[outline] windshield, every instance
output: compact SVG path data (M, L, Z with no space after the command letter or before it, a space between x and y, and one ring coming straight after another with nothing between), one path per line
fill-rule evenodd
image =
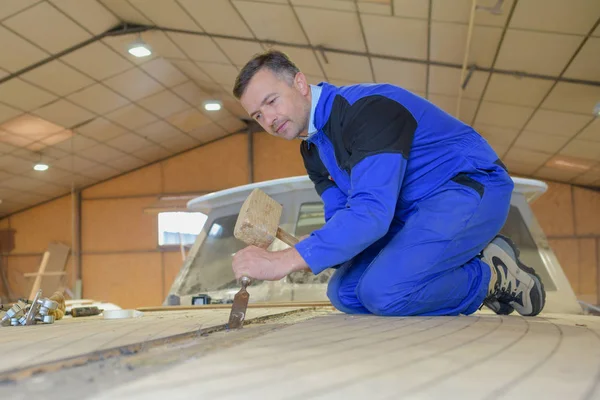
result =
M199 237L201 242L200 247L196 252L193 247L190 253L192 259L187 270L181 278L176 293L181 296L210 296L210 303L230 303L240 287L233 274L231 262L234 254L247 245L234 237L233 232L238 215L231 215L218 217L204 227ZM280 281L272 282L253 281L249 288L251 302L304 301L319 301L326 300L326 285L335 270L330 268L317 275L303 271L292 273ZM518 208L511 206L508 218L501 232L511 238L520 249L523 262L534 268L541 278L547 291L556 291L556 286L551 278L541 257L536 244ZM301 204L297 212L291 215L289 223L295 225L294 233L298 238L309 234L325 224L322 202L312 201ZM275 241L273 250L279 249L282 244Z
M235 253L247 245L233 236L233 232L238 214L216 218L209 226L205 227L206 237L192 262L184 284L179 290L179 295L196 295L228 289L240 290L232 270L232 258ZM260 283L255 280L254 285ZM213 303L218 301L214 299Z

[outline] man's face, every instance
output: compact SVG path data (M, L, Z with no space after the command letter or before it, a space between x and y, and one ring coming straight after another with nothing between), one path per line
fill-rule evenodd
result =
M240 100L243 107L268 133L285 139L290 140L307 133L311 107L310 94L310 89L305 77L302 73L296 74L292 83L274 73L267 68L263 68L253 76Z

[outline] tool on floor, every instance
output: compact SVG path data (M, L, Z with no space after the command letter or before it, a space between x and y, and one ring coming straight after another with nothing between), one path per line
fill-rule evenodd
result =
M19 301L13 305L6 313L2 318L0 322L0 324L5 322L6 321L14 319L18 319L21 315L26 307L26 303L22 302L23 301Z
M41 289L36 293L32 303L26 313L19 321L21 325L32 325L36 323L35 316L40 313L40 308L41 304L40 300L42 293Z
M39 313L40 315L45 316L49 315L50 311L54 311L58 308L58 304L56 301L48 299L40 299L38 300L39 306Z
M280 228L279 223L283 209L282 205L269 196L264 192L256 187L250 194L244 202L239 213L234 230L234 236L247 244L267 249L273 241L277 238L290 246L294 246L298 242L297 238ZM249 294L246 289L250 282L249 277L242 277L241 282L242 287L238 293L234 296L229 322L229 329L235 329L242 328L246 313L249 300Z
M47 324L52 324L57 320L62 318L64 314L64 296L59 292L54 293L50 298L42 298L42 289L39 289L32 300L26 299L21 299L10 308L2 318L0 325L5 326L19 326L33 325L38 323Z
M119 319L136 318L141 317L145 314L137 310L131 309L120 309L116 310L104 310L103 313L104 319Z
M72 308L69 312L68 310L67 315L70 315L75 318L82 317L99 315L104 311L95 306L91 306L89 307L80 307Z

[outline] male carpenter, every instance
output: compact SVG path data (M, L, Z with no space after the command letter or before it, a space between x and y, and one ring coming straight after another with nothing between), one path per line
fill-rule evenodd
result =
M541 279L518 259L519 251L509 239L498 234L508 215L513 182L496 153L474 129L422 98L402 88L388 84L361 84L339 87L326 83L309 85L305 76L284 53L271 51L253 57L244 67L235 81L234 93L245 109L268 133L289 140L301 138L301 152L306 169L324 203L326 224L292 248L274 252L250 246L235 254L233 267L236 277L247 276L261 280L279 280L294 271L308 269L317 274L328 268L337 268L329 283L327 294L335 308L347 313L368 313L387 316L472 314L484 304L500 315L515 311L524 316L534 316L541 312L545 303L545 293Z

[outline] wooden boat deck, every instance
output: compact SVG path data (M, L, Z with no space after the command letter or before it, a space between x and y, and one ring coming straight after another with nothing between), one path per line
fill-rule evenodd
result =
M250 324L241 331L218 332L227 322L230 308L147 312L140 318L121 320L105 320L101 317L66 319L49 326L9 327L0 329L0 376L26 378L34 372L51 372L67 366L80 365L109 356L128 358L129 354L154 347L163 351L155 357L163 357L171 351L167 344L179 337L187 340L177 351L186 353L190 342L198 349L210 342L198 340L198 335L225 335L228 339L223 346L213 343L210 351L190 355L168 365L92 390L85 390L94 373L84 368L63 370L76 377L79 393L83 392L95 399L179 399L200 398L329 399L333 398L380 399L436 399L441 398L486 399L506 398L521 399L600 399L600 318L592 316L548 314L533 318L514 316L499 316L483 311L471 316L388 318L346 315L321 307L319 312L297 317L306 307L249 308L248 320L263 318L263 326ZM61 386L56 379L62 398L75 398L73 386ZM18 381L29 388L36 377ZM50 374L41 374L47 385L53 380Z
M224 326L228 320L231 306L227 308L144 312L143 317L124 319L106 320L101 316L73 318L66 318L49 325L42 325L7 327L0 328L0 377L7 378L11 371L22 370L62 360L75 359L74 364L84 363L90 354L96 354L98 360L111 355L136 351L154 341L161 345L160 339L168 339L183 335L199 335ZM301 309L297 307L279 307L275 308L248 308L247 320L278 314L283 314Z
M493 315L482 312L471 316L422 318L384 318L335 314L317 317L247 341L240 345L187 361L166 370L96 395L93 399L182 399L197 398L330 399L334 398L379 399L437 399L441 398L484 399L506 398L528 399L537 398L570 400L600 398L600 318L591 316L549 315L532 318Z

